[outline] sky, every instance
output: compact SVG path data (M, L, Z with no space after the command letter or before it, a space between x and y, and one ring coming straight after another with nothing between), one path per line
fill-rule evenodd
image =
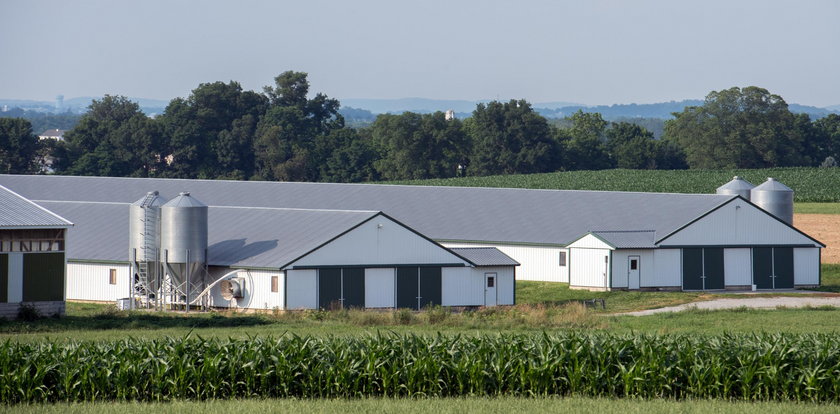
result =
M233 80L250 90L260 90L284 70L307 71L312 91L338 98L525 99L531 102L563 101L590 105L657 102L704 98L710 91L751 85L763 87L792 103L819 106L840 105L840 0L715 0L693 1L655 0L496 1L492 0L355 1L157 0L130 1L0 0L0 98L45 100L109 94L165 100L186 96L201 83Z

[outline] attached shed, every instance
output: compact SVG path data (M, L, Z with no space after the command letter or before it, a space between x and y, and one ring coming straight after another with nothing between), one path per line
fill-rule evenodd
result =
M578 288L605 290L619 289L676 290L698 290L751 289L754 284L757 289L791 289L817 286L820 282L820 249L823 244L741 197L736 197L664 235L652 230L631 230L595 231L587 233L569 245L573 270L570 286Z
M64 314L65 310L64 288L65 284L65 231L73 225L67 220L0 185L0 317L15 318L22 304L31 306L42 315Z

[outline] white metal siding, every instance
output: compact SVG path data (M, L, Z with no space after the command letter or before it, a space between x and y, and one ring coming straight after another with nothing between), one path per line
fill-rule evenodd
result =
M365 270L365 308L391 308L395 307L395 268L369 268Z
M724 282L726 286L744 286L752 284L752 268L751 249L747 248L728 248L724 250L724 274L725 280Z
M23 287L23 253L8 253L8 276L7 303L18 303L22 301Z
M606 249L580 248L570 248L570 286L593 287L606 287L606 282L608 275L606 274L607 264L604 259L609 257L610 250Z
M648 278L649 274L643 274L643 279L641 283L643 287L682 287L681 266L681 251L678 249L655 249L653 252L654 261L653 266L654 270L652 278Z
M612 274L612 287L617 288L627 288L629 277L629 256L639 256L639 287L646 287L657 286L645 283L654 279L653 276L655 269L654 255L652 249L620 249L613 251Z
M444 242L443 245L449 248L462 247L468 248L473 247L494 247L520 263L516 270L517 280L524 280L562 282L569 283L569 268L567 255L567 266L559 266L559 253L568 249L557 247L492 244L453 242Z
M112 301L122 298L131 297L130 290L130 264L112 264L67 262L66 299L71 300ZM114 286L109 283L110 274L110 269L117 269L117 282Z
M813 241L781 222L768 215L758 208L743 201L736 200L722 207L669 237L662 242L662 246L740 245L757 245L761 244L780 245L815 245Z
M819 248L794 248L794 285L817 285L819 281L820 263Z
M482 285L481 293L483 294L484 281L484 273L497 273L497 279L496 289L497 295L497 305L513 305L515 292L514 267L479 267L474 270L481 275Z
M256 309L284 309L284 275L282 271L254 270L242 270L234 276L244 280L243 297L226 300L221 295L218 285L211 290L212 306L221 307ZM224 267L210 267L211 282L236 269ZM271 280L273 276L278 276L278 292L271 292Z
M317 298L317 271L313 269L307 270L286 270L287 305L286 309L315 309L318 307Z
M442 306L484 306L484 268L465 268L442 268Z
M591 234L588 234L574 242L569 245L569 247L580 248L612 249L612 247L597 237Z
M380 265L399 264L437 264L466 263L455 255L413 232L385 217L379 216L363 224L295 262L291 266L354 265L376 264Z

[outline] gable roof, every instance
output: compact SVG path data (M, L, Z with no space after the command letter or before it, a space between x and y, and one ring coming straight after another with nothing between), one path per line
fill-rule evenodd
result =
M73 223L4 187L0 185L0 228L6 229L23 228L64 228L73 226Z
M480 247L478 248L450 248L451 251L479 267L486 266L518 266L521 264L494 247Z
M651 230L640 230L636 231L599 231L590 233L615 248L623 249L640 248L653 248L657 247L655 239L655 232Z
M211 206L208 210L208 264L216 266L278 268L304 255L346 231L380 214L374 211L345 211L262 208L222 207ZM43 204L75 221L76 227L68 234L67 259L125 262L129 260L129 203L80 202L50 201Z
M563 190L539 190L500 188L411 186L403 185L278 182L54 176L0 175L0 184L6 185L34 200L94 201L131 203L149 191L158 190L165 198L172 198L182 191L189 191L210 206L282 207L286 208L372 210L381 211L433 239L440 241L481 241L485 242L564 245L591 231L606 230L613 231L651 229L658 235L666 235L735 197L731 195L646 193Z

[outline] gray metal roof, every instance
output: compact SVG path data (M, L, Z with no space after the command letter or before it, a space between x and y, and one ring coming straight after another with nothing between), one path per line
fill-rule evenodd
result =
M208 264L218 266L231 266L279 268L302 256L355 226L379 214L373 211L326 211L264 208L210 207L208 211ZM67 259L109 261L129 261L129 203L74 202L48 201L43 204L74 221L77 225L68 232Z
M787 186L773 178L769 177L765 182L757 186L752 189L754 191L764 191L787 192L793 192L793 190Z
M735 191L750 190L756 186L745 180L739 176L734 176L732 180L721 186L717 188L717 191Z
M0 185L0 228L44 228L69 227L74 224L50 211L4 187Z
M131 203L149 191L158 190L163 197L172 198L182 191L189 191L209 206L239 206L320 209L373 210L383 212L431 238L441 241L473 241L548 244L564 245L593 230L626 230L651 229L661 238L734 197L730 195L714 195L520 189L411 186L396 185L277 182L89 177L0 175L0 183L33 200L99 201Z
M593 232L593 234L616 248L656 248L655 232L650 230L641 230L639 231L603 231Z
M477 266L519 266L519 263L496 248L494 247L483 247L481 248L450 248L450 250L465 259Z

